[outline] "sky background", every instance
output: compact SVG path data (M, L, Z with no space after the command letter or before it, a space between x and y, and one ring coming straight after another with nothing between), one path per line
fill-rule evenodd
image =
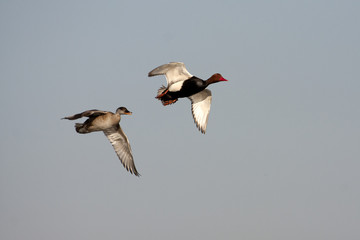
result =
M42 239L129 239L175 239L320 240L360 240L360 107L360 2L323 0L225 1L158 1L3 1L0 5L0 96L1 117L0 134L0 238L5 240ZM170 61L183 61L191 74L204 79L219 71L229 81L211 85L213 99L206 135L201 134L194 125L188 99L180 99L176 104L165 107L155 98L158 88L166 82L163 76L148 78L147 73L154 68ZM59 120L63 117L91 109L115 111L120 106L126 106L134 115L122 117L121 125L131 144L136 166L142 176L138 178L126 172L103 133L80 135L75 132L72 121Z

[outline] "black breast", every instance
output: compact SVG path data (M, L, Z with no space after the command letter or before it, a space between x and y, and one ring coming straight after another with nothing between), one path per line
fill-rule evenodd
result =
M194 76L189 79L185 81L184 82L181 89L180 90L177 94L179 98L184 97L188 97L201 91L205 89L206 87L206 82Z

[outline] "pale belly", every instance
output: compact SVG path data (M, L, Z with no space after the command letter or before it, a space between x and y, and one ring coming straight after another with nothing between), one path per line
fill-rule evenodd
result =
M114 116L105 118L105 116L103 117L99 117L94 120L89 128L90 131L102 131L106 129L110 128L119 124L120 118L121 117Z

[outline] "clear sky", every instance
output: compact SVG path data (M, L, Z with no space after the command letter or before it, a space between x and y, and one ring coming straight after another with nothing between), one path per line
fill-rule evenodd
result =
M360 45L360 2L323 0L227 1L157 1L4 1L0 2L0 96L1 117L0 132L0 240L43 239L128 239L185 239L318 240L360 240L360 219ZM176 104L165 107L155 98L157 90L165 81L164 76L148 78L147 73L154 68L169 61L183 61L192 75L205 79L218 71L229 81L211 85L213 100L206 135L200 134L192 119L189 99L181 99ZM121 125L130 140L137 169L142 175L139 179L124 170L110 144L102 133L79 135L73 129L74 122L59 118L93 108L114 111L121 106L127 107L134 115L122 117Z

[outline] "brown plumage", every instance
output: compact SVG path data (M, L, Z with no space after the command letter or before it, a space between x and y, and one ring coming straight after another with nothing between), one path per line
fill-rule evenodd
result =
M98 131L103 131L106 136L109 140L113 147L118 157L122 163L125 168L131 173L135 174L136 176L140 176L135 166L130 145L127 137L120 127L119 123L121 119L121 115L129 115L133 114L124 107L121 107L116 110L116 114L108 111L95 110L97 109L85 111L71 116L65 117L62 119L74 120L83 117L89 117L84 123L75 123L75 129L78 133L83 134Z

